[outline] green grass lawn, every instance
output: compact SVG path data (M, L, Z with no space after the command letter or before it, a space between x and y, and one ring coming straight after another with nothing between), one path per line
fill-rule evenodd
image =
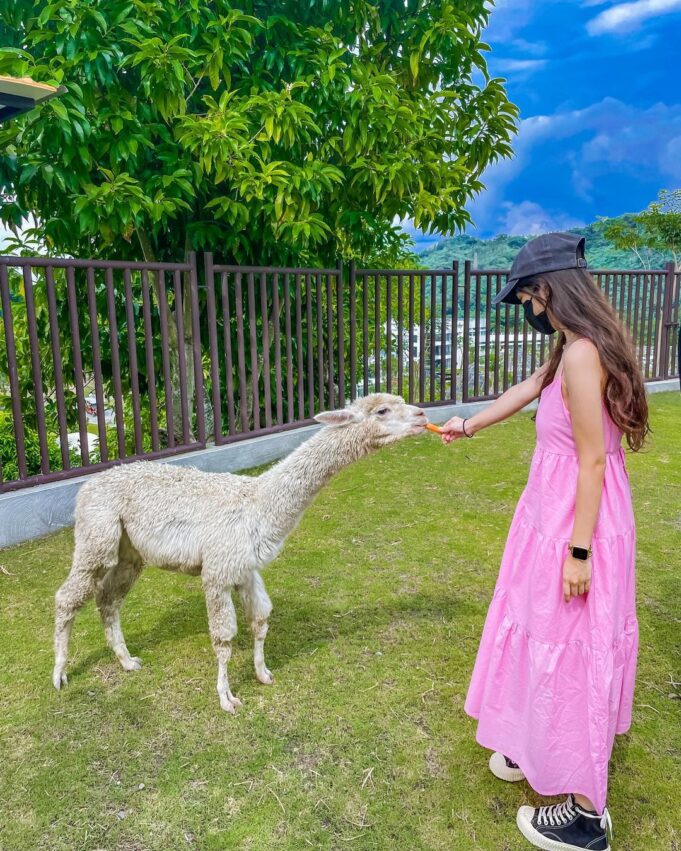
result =
M517 806L539 800L525 784L505 785L488 773L486 752L474 742L475 723L463 713L463 701L511 515L526 478L534 438L531 417L523 415L475 438L446 448L432 435L398 444L342 472L316 501L265 576L274 607L266 657L276 679L274 687L259 686L252 671L250 630L242 621L230 670L232 689L245 703L236 718L220 711L215 690L216 672L199 580L148 569L130 594L122 613L129 651L144 658L143 671L124 674L107 647L93 603L80 613L73 631L68 688L59 694L51 687L53 595L69 569L72 531L0 552L0 614L2 653L0 672L0 850L100 849L172 851L176 849L438 849L510 851L527 847L514 826ZM681 850L681 556L681 396L670 393L651 397L654 434L648 451L628 459L638 520L641 651L633 728L616 742L612 765L610 803L618 851Z

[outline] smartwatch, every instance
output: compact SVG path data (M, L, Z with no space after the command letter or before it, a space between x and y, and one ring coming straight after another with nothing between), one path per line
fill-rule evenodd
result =
M580 560L586 561L590 557L592 553L591 547L587 548L582 547L574 546L570 544L568 548L573 558Z

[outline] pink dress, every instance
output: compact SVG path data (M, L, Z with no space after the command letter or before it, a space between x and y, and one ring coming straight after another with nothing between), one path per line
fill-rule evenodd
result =
M593 572L590 592L565 604L562 593L562 568L574 521L578 462L569 413L562 396L560 367L552 383L543 390L536 418L537 443L526 488L521 496L512 522L494 594L490 605L465 705L466 713L479 720L476 739L482 746L500 752L519 765L533 789L540 795L581 794L591 799L600 814L605 806L609 763L615 735L630 728L638 646L638 628L635 605L635 530L629 483L619 431L602 405L607 461L600 509L593 539Z

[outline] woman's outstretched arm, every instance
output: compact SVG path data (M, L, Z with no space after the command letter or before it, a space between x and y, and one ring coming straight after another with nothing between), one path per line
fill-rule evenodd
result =
M511 387L489 406L465 421L466 436L471 436L482 429L504 420L521 410L539 396L543 379L547 366L543 365L525 380ZM464 437L463 426L463 418L456 416L444 424L442 438L445 443Z

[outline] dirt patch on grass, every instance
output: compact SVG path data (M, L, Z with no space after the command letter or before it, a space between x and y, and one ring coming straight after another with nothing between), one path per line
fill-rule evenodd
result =
M327 755L320 751L315 751L296 754L294 764L296 768L304 778L320 776L317 767L323 762Z
M149 846L144 845L135 839L123 839L118 841L115 847L115 851L149 851Z
M446 773L441 763L438 753L433 747L429 747L427 750L425 755L426 769L429 776L434 779L440 779L445 777Z
M387 627L380 632L379 637L381 643L389 646L393 646L408 638L410 634L414 631L415 627L414 623L405 618L394 618Z

